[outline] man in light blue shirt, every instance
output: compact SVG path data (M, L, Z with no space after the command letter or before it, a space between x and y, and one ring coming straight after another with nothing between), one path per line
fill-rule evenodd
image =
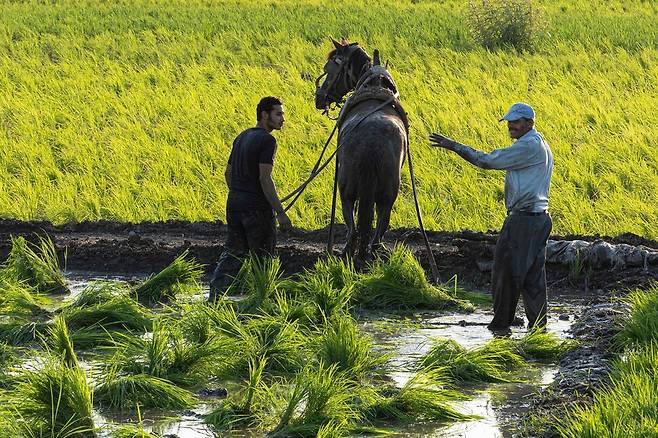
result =
M546 244L552 228L552 221L548 211L549 186L553 167L553 157L549 147L543 137L534 127L535 113L531 106L524 103L515 103L500 121L507 121L510 138L517 139L511 146L486 153L474 149L436 133L430 135L431 145L453 151L469 162L484 169L505 170L505 203L508 215L504 223L496 245L492 277L492 284L494 303L494 317L488 327L494 331L507 331L514 320L518 299L522 294L529 327L546 325L547 304L545 262Z

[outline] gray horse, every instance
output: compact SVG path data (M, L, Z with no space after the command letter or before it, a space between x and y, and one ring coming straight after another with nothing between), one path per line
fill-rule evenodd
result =
M327 110L332 104L340 104L347 93L356 90L346 101L338 120L339 132L337 159L337 178L344 220L347 228L347 242L343 253L353 257L356 249L356 261L366 261L372 258L372 251L382 247L382 240L389 225L391 210L399 192L401 169L404 160L408 139L406 115L400 104L396 85L387 70L380 65L378 51L374 53L374 64L364 50L356 43L339 42L332 40L336 48L328 54L323 74L316 82L315 104L317 109ZM374 235L371 240L374 207L377 211L377 223ZM356 234L354 215L356 207L358 216ZM321 85L320 80L326 75Z

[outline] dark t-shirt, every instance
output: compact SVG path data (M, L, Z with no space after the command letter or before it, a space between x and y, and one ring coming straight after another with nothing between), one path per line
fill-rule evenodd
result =
M259 164L273 164L276 151L276 139L263 128L249 128L238 135L234 141L228 163L231 167L230 187L227 204L227 210L234 211L267 210L271 210L270 204L265 196L260 183Z

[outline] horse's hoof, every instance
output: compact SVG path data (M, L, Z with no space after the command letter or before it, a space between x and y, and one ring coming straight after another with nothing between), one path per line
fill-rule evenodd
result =
M373 244L371 247L371 251L374 257L376 258L380 258L388 256L391 252L391 250L383 243L379 243L377 244Z

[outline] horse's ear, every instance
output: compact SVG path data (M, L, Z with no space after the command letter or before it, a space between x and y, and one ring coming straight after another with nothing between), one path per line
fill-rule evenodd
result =
M340 40L341 45L345 46L348 45L349 45L349 40L344 37L341 37L341 42Z
M330 38L336 49L340 49L342 47L341 43L340 43L331 37L332 38Z
M377 49L375 49L373 53L373 65L380 65L380 57L379 50Z

